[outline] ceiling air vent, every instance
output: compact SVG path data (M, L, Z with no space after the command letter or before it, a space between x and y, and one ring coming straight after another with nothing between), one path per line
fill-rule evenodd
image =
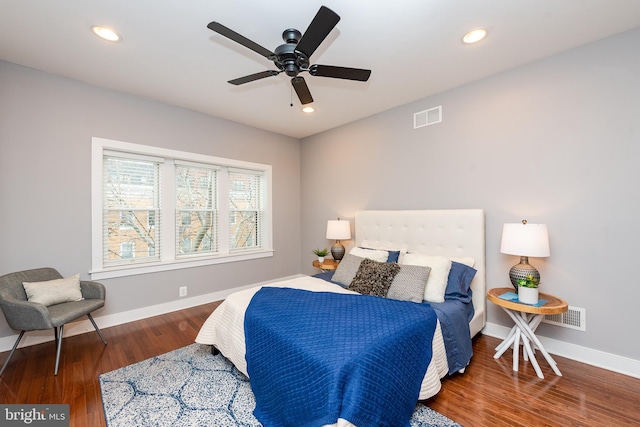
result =
M431 125L442 122L442 106L438 106L430 109L414 113L414 129L422 127Z

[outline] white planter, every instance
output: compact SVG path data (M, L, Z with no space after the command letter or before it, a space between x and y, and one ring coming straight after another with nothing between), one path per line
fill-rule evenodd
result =
M318 256L318 261L319 263L323 263L325 259L325 257L322 257Z
M538 288L531 288L519 286L518 291L518 298L519 302L527 304L537 304L539 299L538 294Z

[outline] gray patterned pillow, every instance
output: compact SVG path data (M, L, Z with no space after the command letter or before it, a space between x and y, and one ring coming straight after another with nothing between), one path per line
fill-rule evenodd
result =
M331 280L342 284L343 286L348 287L354 278L364 258L349 254L346 254L339 264Z
M401 268L397 263L383 263L367 259L363 259L355 276L348 289L363 294L385 297L394 278Z
M401 268L394 278L387 293L387 298L410 301L419 303L423 302L424 294L431 268L427 266L400 265Z

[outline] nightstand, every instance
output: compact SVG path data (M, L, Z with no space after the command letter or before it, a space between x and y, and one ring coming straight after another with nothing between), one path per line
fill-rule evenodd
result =
M539 307L511 301L500 298L500 296L508 292L512 292L514 288L495 288L488 291L487 296L491 302L501 307L514 321L514 325L507 337L496 349L495 359L500 358L509 347L513 345L513 370L518 372L519 352L519 345L522 341L524 361L530 360L539 378L544 378L534 353L537 348L543 355L557 376L562 376L556 363L543 346L534 333L546 314L556 314L565 312L569 309L567 302L550 294L540 293L539 298L548 302Z
M313 267L318 268L324 271L329 271L336 270L339 264L340 263L332 259L325 259L321 264L317 259L313 261Z

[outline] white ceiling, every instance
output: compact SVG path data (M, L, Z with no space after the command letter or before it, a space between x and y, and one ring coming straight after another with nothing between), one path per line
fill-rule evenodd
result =
M133 94L298 138L304 137L618 33L640 26L640 0L356 0L296 1L270 0L0 0L0 59L114 90ZM303 73L315 101L316 112L311 115L304 114L285 74L238 86L227 84L232 79L276 67L266 58L209 30L207 23L217 21L270 50L283 43L281 33L292 27L304 32L321 5L331 8L342 18L311 58L311 63L371 69L373 74L367 83L313 76ZM100 40L89 29L95 25L111 26L121 34L122 41L114 44ZM460 40L465 31L475 27L485 27L490 32L488 38L476 45L463 45Z

